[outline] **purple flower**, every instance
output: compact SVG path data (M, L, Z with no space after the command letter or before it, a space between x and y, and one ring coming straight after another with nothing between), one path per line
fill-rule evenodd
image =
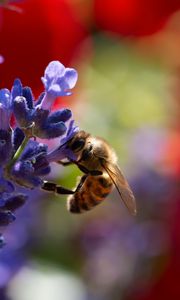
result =
M13 148L15 152L16 152L18 148L19 148L23 141L25 137L25 136L22 130L18 127L16 127L13 132Z
M8 89L1 89L0 92L0 165L4 165L9 159L11 157L12 151L12 145L11 138L12 134L9 123L12 111L11 106L11 95Z
M14 81L11 91L11 98L14 99L18 96L22 96L22 88L23 90L22 84L20 80L21 79L16 78Z
M9 124L12 111L11 102L11 94L9 90L7 89L1 89L0 92L0 165L4 165L10 158L12 153L12 142L11 140L12 136L12 132L10 128L10 124Z
M16 210L23 205L24 205L25 202L27 198L27 195L20 193L13 193L15 194L6 195L4 198L4 203L0 208L6 210L10 211L14 211Z
M35 102L31 89L28 87L23 87L19 79L15 79L13 87L11 91L11 95L13 104L13 110L14 114L19 126L25 128L30 127L34 124L32 132L32 135L42 138L48 139L55 138L61 136L66 132L67 128L65 124L71 117L73 115L69 109L62 109L52 113L48 110L43 108L44 107L40 105L43 99L41 95L39 100Z
M53 103L56 97L63 96L67 96L71 95L70 89L74 88L78 78L78 75L76 70L71 68L65 68L63 64L62 64L58 61L51 61L45 70L45 72L44 77L41 78L45 88L46 93L45 94L40 105L41 108L45 109L50 110Z
M4 130L8 130L9 126L9 114L5 106L1 103L0 104L0 128Z
M33 141L29 141L29 142L20 158L15 164L12 170L11 174L14 181L22 186L29 188L34 188L42 185L43 181L42 182L41 176L43 176L49 174L51 169L50 168L49 163L46 158L47 150L47 145Z
M13 107L15 116L17 121L20 126L25 128L30 126L31 125L33 121L32 120L32 109L31 111L28 107L26 98L22 96L16 96L14 100L14 105Z
M48 110L40 109L42 108L37 107L33 115L33 120L35 124L34 133L37 136L42 138L49 139L58 137L62 135L66 132L67 128L64 121L61 120L61 114L59 114L59 118L54 118L56 119L51 118L51 115ZM69 116L68 115L70 114L67 114L67 120Z
M2 248L5 244L4 238L2 234L0 234L0 248Z
M2 194L5 193L10 193L14 192L14 188L15 189L13 184L9 181L5 179L4 179L3 175L3 171L1 167L0 169L0 191L1 199L0 201L2 201ZM1 203L0 205L1 207Z
M60 145L63 145L69 141L69 140L73 138L75 134L79 131L79 127L74 125L74 120L71 120L70 125L69 123L69 128L65 137L61 139L60 143L62 144Z
M9 224L15 220L15 216L14 215L11 211L1 211L0 209L0 226L4 226Z
M74 125L74 120L71 120L69 126L69 128L67 132L65 137L64 137L60 140L60 144L57 148L53 150L49 153L47 155L47 160L50 162L55 162L63 159L66 158L73 160L76 160L76 157L72 150L66 147L67 142L71 139L72 139L75 134L79 131L79 127Z
M0 103L1 103L8 109L9 109L11 104L10 91L8 89L4 88L5 89L1 89L0 92Z
M8 130L6 130L0 129L0 164L1 166L6 164L10 158L12 154L12 133L10 129Z
M16 185L27 189L41 188L43 184L43 177L50 173L51 169L48 153L48 146L36 140L37 137L45 139L50 139L59 137L63 135L67 132L66 136L60 141L60 146L54 151L55 157L72 158L74 153L66 148L67 141L72 138L79 129L74 125L74 121L70 121L67 127L66 123L72 116L72 112L68 109L61 109L51 113L49 109L57 96L71 95L70 89L75 86L77 79L77 72L73 69L65 68L59 61L53 61L46 68L44 77L42 78L45 88L45 92L40 95L39 99L35 101L32 91L29 87L24 87L19 79L15 79L11 91L4 89L0 89L0 226L5 226L15 220L14 211L23 205L26 201L27 195L15 192ZM13 112L16 124L13 130L10 125L10 118ZM0 242L1 247L4 242Z
M5 226L14 221L15 220L15 216L13 212L18 208L23 205L27 197L26 195L18 193L14 193L14 185L9 181L3 178L3 173L1 168L0 170L0 226ZM0 234L1 239L0 240L0 248L2 247L4 243L3 242L2 235Z
M9 121L11 114L11 98L10 93L8 89L1 89L0 92L0 129L7 130L9 129Z

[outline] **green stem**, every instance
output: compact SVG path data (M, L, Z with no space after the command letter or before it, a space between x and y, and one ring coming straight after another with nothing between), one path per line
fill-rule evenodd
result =
M27 136L26 135L23 141L15 153L12 159L6 167L6 172L9 176L11 169L17 161L22 153L27 144L29 140L29 137Z

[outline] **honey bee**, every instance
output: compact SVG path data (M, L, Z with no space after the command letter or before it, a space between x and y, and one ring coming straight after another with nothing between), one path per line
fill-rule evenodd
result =
M65 166L73 163L77 165L80 170L84 173L74 192L46 180L42 188L48 191L53 191L59 194L69 194L67 201L68 210L73 213L81 213L91 209L103 201L111 192L115 185L120 197L132 215L136 215L136 204L134 195L128 183L117 164L117 157L114 151L108 143L103 139L98 137L94 137L90 134L80 130L76 135L66 143L66 148L72 151L76 155L77 159L75 160L70 160L66 162L59 161L59 163Z

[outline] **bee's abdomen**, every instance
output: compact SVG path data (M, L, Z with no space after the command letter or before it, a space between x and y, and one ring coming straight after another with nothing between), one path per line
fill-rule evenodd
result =
M68 210L73 213L81 213L87 211L91 209L100 203L101 203L103 199L108 196L112 189L112 183L109 177L101 176L89 176L86 180L82 187L79 191L74 194L69 196L68 199Z

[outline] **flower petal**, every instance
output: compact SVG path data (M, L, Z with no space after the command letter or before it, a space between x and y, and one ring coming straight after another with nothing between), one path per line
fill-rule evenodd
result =
M4 88L5 89L1 89L0 92L0 103L2 103L7 109L10 108L10 91L8 89Z
M74 88L74 87L76 84L78 78L78 74L76 70L72 68L66 68L65 75L64 74L67 84L68 84L68 88L70 89Z
M63 75L65 71L65 68L63 64L62 64L58 61L53 61L49 63L45 70L44 77L41 78L43 83L45 86L45 88L49 88L49 86L53 80L57 77L59 77Z

